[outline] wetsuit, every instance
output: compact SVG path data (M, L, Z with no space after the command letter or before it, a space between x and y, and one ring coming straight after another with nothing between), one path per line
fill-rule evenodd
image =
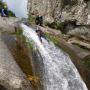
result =
M38 25L43 26L43 17L38 15L36 18L35 22L37 26Z
M42 39L40 38L43 38L47 40L49 43L49 41L42 31L40 30L36 30L36 32L38 35L41 42L42 42Z
M5 7L1 9L1 16L4 17L8 17L8 10L6 6Z

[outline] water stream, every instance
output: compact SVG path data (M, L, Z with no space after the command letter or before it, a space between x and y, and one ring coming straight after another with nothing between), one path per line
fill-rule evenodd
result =
M44 73L42 78L42 82L41 82L43 86L43 90L88 90L85 84L79 74L79 73L74 65L71 60L68 54L67 54L57 47L51 42L48 43L47 41L43 39L43 42L41 43L34 29L31 28L23 24L21 24L21 26L23 30L23 34L29 41L30 43L31 39L34 43L39 52L40 56L41 54L42 59L39 60L43 60L40 62L43 62L43 66L44 70L43 68L44 71L39 71Z

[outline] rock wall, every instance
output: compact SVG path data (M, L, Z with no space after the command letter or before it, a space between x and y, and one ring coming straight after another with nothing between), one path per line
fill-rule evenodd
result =
M30 5L29 9L30 7L30 12L35 12L39 14L39 15L43 15L44 16L46 21L50 21L49 22L54 20L54 18L56 15L55 16L56 9L55 11L56 7L56 6L62 3L58 3L62 1L58 0L29 0L30 4L28 5ZM60 10L60 9L61 8L57 9ZM57 3L57 5L55 4Z
M19 67L14 60L14 59L8 49L4 42L2 41L1 36L0 34L0 90L31 90L30 82L26 79L26 77L22 71Z
M63 3L63 5L61 17L61 21L69 20L73 20L71 21L75 20L77 25L86 25L87 23L88 10L88 6L87 3L86 3L82 0L70 0L68 1L72 3L66 3L68 4ZM67 0L63 0L65 1Z
M45 16L45 20L51 21L54 20L62 21L63 22L67 20L76 20L76 23L79 25L85 25L90 24L90 21L87 19L90 19L90 14L89 16L90 12L90 9L89 11L90 5L90 1L88 0L29 0L30 5L29 3L30 12L33 12L38 11L39 13L40 14Z

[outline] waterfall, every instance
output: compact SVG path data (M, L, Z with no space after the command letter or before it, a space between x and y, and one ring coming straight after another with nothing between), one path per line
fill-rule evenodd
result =
M40 41L34 29L31 28L23 24L21 24L21 26L23 30L23 34L27 39L31 41L32 40L36 46L40 54L41 54L44 65L44 67L43 65L45 71L44 73L43 80L42 84L43 82L43 90L88 90L85 84L81 78L79 74L79 73L74 65L71 60L68 54L64 52L53 44L52 42L48 42L44 39L42 39L42 44Z

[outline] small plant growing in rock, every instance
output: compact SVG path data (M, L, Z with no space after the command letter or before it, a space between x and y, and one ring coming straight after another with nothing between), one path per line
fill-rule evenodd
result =
M35 15L32 14L34 13L30 14L28 19L30 24L33 23L35 23Z

